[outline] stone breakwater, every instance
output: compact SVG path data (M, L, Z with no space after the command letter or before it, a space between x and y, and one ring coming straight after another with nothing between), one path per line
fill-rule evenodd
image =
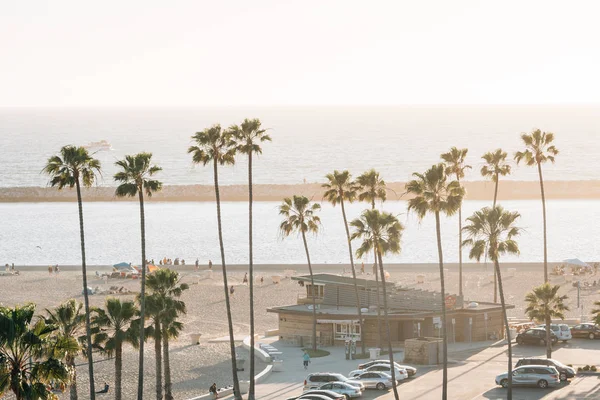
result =
M76 199L75 190L64 189L60 190L48 187L6 187L0 189L0 202L66 202ZM254 184L254 201L279 201L285 197L289 197L293 195L304 195L317 201L321 201L323 191L320 183L309 183L305 184ZM590 180L586 181L548 181L544 183L547 199L600 199L600 181ZM149 201L213 201L215 197L213 185L166 185L161 192L155 194ZM499 200L535 200L540 198L540 189L538 181L504 181L500 183L498 196ZM84 201L137 201L137 198L118 198L114 195L115 187L98 186L83 189ZM468 200L487 200L493 197L494 183L486 181L466 181L465 186ZM248 195L247 185L224 185L220 187L221 196L223 201L247 201ZM388 182L388 200L405 200L411 197L405 194L405 182Z

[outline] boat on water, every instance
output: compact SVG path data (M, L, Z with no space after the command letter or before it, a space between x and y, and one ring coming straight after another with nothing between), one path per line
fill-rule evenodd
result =
M91 151L108 151L112 150L112 146L109 142L105 140L102 140L98 142L91 142L86 145L83 145L84 148Z

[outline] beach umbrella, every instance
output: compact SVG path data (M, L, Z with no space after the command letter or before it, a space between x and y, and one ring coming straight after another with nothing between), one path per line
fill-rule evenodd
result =
M129 267L130 265L130 263L125 262L121 262L116 264L115 264L112 266L117 268L121 267Z
M567 264L574 265L582 267L586 267L590 268L592 267L588 264L582 261L577 258L572 258L574 259L567 259L562 261Z

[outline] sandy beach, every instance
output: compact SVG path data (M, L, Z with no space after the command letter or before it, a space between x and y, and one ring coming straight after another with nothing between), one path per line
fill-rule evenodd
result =
M228 343L209 343L209 340L224 337L227 333L222 277L216 268L211 279L207 279L207 272L181 271L183 281L191 285L182 298L187 303L188 313L182 319L185 325L184 331L180 338L171 343L171 358L174 394L180 400L206 393L210 384L226 385L231 382ZM81 292L81 274L76 271L64 271L55 276L40 268L27 268L18 276L0 277L0 303L7 306L35 301L39 313L69 298L84 301ZM265 330L277 328L277 315L265 312L268 307L293 304L305 289L290 279L283 279L280 284L273 284L270 276L283 273L284 266L267 270L259 271L257 275L264 277L264 285L257 284L255 291L256 333L263 334ZM518 269L515 276L507 276L507 270L503 269L506 298L508 303L515 305L515 309L509 311L509 317L524 318L524 295L535 285L542 283L543 277L538 266ZM248 287L242 283L244 273L236 268L228 277L235 288L232 304L235 335L242 337L249 333ZM392 281L404 286L430 290L439 290L439 276L433 265L420 268L390 268ZM465 268L465 298L469 300L493 301L493 287L489 280L491 269L487 272L484 266ZM137 374L137 353L130 347L126 346L123 365L124 398L133 398L136 390ZM567 313L567 319L579 318L581 311L576 309L577 299L577 290L561 276L551 275L551 283L562 284L561 293L569 296L568 303L572 310ZM98 354L96 358L96 381L99 386L105 381L113 386L114 360ZM146 394L150 399L154 394L154 350L150 341L146 347ZM139 280L111 280L105 285L103 281L90 276L89 286L107 290L110 286L121 286L133 292L139 291ZM593 307L593 302L600 300L598 290L581 290L581 301L584 306L583 314L588 315ZM452 267L445 278L449 293L458 292L458 271ZM80 358L78 370L80 391L84 391L87 383L86 366ZM190 344L190 333L202 333L201 343L198 347ZM105 296L95 295L90 297L92 306L102 306ZM600 274L581 276L582 282L600 281ZM416 283L416 273L425 274L425 282L421 285ZM248 354L240 347L238 351L242 357L247 358ZM308 271L295 265L297 273L302 274ZM257 360L257 372L265 367ZM248 367L240 377L247 379ZM132 299L131 295L118 295L123 298ZM60 399L66 399L69 395L65 394Z

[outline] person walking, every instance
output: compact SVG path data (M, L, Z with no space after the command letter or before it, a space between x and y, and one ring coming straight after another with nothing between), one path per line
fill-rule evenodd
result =
M305 370L307 370L308 366L308 365L310 362L310 357L307 351L304 351L303 358L303 365Z
M234 290L235 292L233 284L230 288L230 297L233 297L234 295Z
M361 274L364 274L364 260L361 264Z
M195 262L195 270L198 271L199 269L199 259L197 258Z
M209 260L208 266L209 264L209 270L212 270L212 266L213 266L212 260Z
M209 391L210 395L211 394L213 399L217 399L218 398L218 394L216 386L216 383L214 383L210 386Z

